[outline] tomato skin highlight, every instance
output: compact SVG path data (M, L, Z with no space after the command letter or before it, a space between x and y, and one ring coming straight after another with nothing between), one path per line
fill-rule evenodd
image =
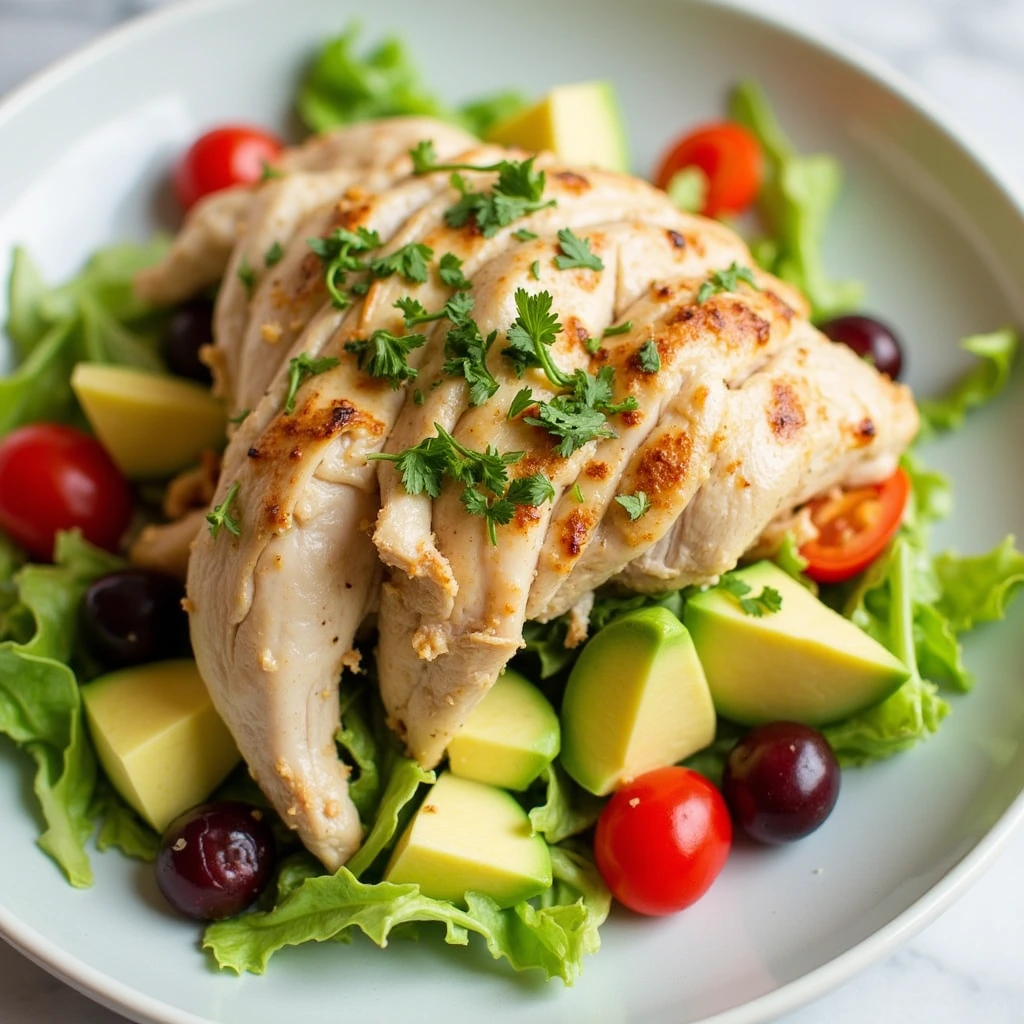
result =
M889 479L871 487L859 488L836 499L817 499L809 504L811 518L820 531L818 538L803 545L799 552L808 563L804 571L809 578L822 583L842 582L863 571L881 555L899 528L910 491L910 479L901 467Z
M671 766L650 771L621 787L606 804L597 823L594 848L597 867L616 900L638 913L653 916L671 914L692 905L706 892L723 868L731 848L732 826L729 811L719 790L699 773L680 766Z
M724 214L739 214L749 208L758 196L764 175L764 157L758 140L743 126L733 122L718 122L701 126L676 141L661 158L654 181L659 188L666 189L674 174L688 167L697 166L709 180L704 205L700 212L705 216L714 217Z
M16 429L0 441L0 527L37 560L52 561L55 535L58 531L79 528L87 541L114 552L133 515L133 499L130 487L105 450L94 438L73 428L58 424L38 423Z
M186 211L203 197L231 186L259 182L264 172L264 165L273 163L279 155L283 147L282 141L274 135L259 128L246 125L224 125L201 135L186 152L177 165L173 174L174 191L181 206Z

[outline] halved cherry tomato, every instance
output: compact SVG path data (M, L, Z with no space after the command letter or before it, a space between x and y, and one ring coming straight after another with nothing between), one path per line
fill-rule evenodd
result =
M204 196L231 186L259 181L264 172L265 166L271 164L281 152L283 144L279 138L259 128L243 125L227 125L212 130L199 137L182 157L174 172L173 181L176 195L183 209L187 210Z
M662 157L655 180L657 186L666 190L674 174L687 167L696 166L707 176L708 186L702 213L710 218L725 213L739 214L746 210L758 196L763 176L763 154L758 140L743 126L733 122L720 122L702 126L679 139Z
M801 546L800 553L809 562L805 571L810 578L822 583L841 582L861 572L880 556L899 527L910 490L910 479L901 468L880 484L846 491L835 497L817 499L809 505L811 518L819 532L818 538Z
M65 425L41 423L22 427L8 434L0 444L0 527L37 560L52 560L55 534L60 530L80 528L86 540L113 552L133 515L133 501L130 487L105 450L93 437Z
M597 823L594 848L597 867L616 899L634 911L648 915L662 915L678 911L694 903L706 892L723 867L731 847L732 827L729 811L719 791L701 774L680 766L670 766L647 772L619 789L604 808Z

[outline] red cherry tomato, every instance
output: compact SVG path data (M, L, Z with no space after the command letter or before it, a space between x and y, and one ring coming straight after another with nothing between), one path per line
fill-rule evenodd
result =
M801 547L800 554L809 562L805 571L810 578L823 583L841 582L861 572L880 556L899 527L910 490L910 480L901 468L881 484L845 491L838 496L814 500L809 506L811 518L819 532L819 536Z
M284 144L277 137L258 128L242 125L228 125L211 130L198 138L181 159L174 172L173 179L176 196L183 209L187 210L204 196L231 186L259 181L264 172L264 166L273 162L281 152Z
M595 859L600 872L617 900L633 910L645 915L664 915L686 908L703 895L721 871L731 847L732 827L728 809L719 791L702 775L681 766L670 766L648 772L620 788L603 809L595 833Z
M654 180L658 187L666 189L675 174L687 167L696 166L706 175L708 185L704 205L700 213L712 217L725 213L739 214L746 210L758 196L763 176L763 154L758 140L743 126L732 122L722 122L702 126L678 140L662 157Z
M73 428L57 424L40 423L18 428L0 441L0 527L35 558L41 560L52 560L55 534L60 530L80 528L84 538L98 546L114 552L133 515L133 499L129 486L102 446L92 437Z

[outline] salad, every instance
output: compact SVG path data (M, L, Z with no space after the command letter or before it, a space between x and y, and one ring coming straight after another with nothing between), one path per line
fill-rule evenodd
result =
M336 736L359 826L357 848L334 871L304 849L241 769L226 777L238 758L191 662L180 585L182 538L224 547L246 527L245 493L217 475L225 412L208 392L208 368L198 354L210 340L211 303L200 298L170 309L141 299L134 282L167 252L161 241L97 252L79 277L57 289L43 284L24 251L15 255L7 329L17 366L0 384L0 637L0 729L37 761L36 791L48 827L38 842L76 886L91 883L86 841L156 861L163 890L174 905L209 920L203 943L222 967L259 972L282 946L339 938L356 927L378 943L419 921L444 922L447 942L460 945L477 932L495 957L571 982L598 941L611 896L642 914L674 912L701 897L727 857L734 825L772 843L797 838L821 824L838 796L838 766L862 764L903 751L935 732L950 707L938 688L969 689L957 636L975 625L1001 618L1024 570L1011 539L981 556L929 555L928 529L948 509L949 483L910 450L884 482L830 492L802 505L755 562L715 583L649 594L599 587L590 607L525 623L523 650L448 749L449 771L423 767L394 736L378 692L372 635L357 637L340 687L341 727ZM841 178L834 160L795 152L756 86L744 82L731 98L730 120L689 133L668 149L656 178L680 208L720 217L743 215L756 200L762 233L750 245L760 267L803 292L824 332L897 379L902 352L891 328L851 311L861 299L856 284L828 279L817 246ZM423 90L396 40L361 58L351 32L327 44L300 90L297 108L313 131L374 117L425 113L500 142L522 142L534 109L510 94L451 111ZM824 644L874 666L843 713L808 706L797 691L782 710L751 705L750 689L715 654L736 645L762 674L767 642L807 667L812 656L781 625L802 608L834 641ZM206 753L189 803L180 807L151 781L174 764L174 746L141 769L118 747L154 691L180 693ZM276 176L281 144L262 130L233 127L204 134L174 171L176 193L186 208L226 187ZM1017 342L1009 331L967 339L978 366L948 396L919 404L923 437L962 426L967 413L1005 386ZM464 888L455 893L437 865L448 838L428 831L438 808L468 808L463 846L477 841L472 825L484 819L515 836L513 882L499 887L484 853L455 867ZM641 731L611 737L628 751L617 763L599 755L610 725L592 710L627 695L640 710L681 700L688 717L707 721L688 751ZM335 304L358 301L344 275L365 270L410 284L422 273L414 251L373 271L373 244L314 251ZM516 502L509 477L462 503L497 547L507 537L495 498L529 510L548 501L542 479ZM733 260L698 283L695 301L762 291L758 269ZM352 353L410 391L407 354L397 333ZM570 231L559 238L558 271L595 271L600 243ZM292 361L285 400L301 407L306 387L334 367ZM457 355L461 387L489 389L485 360L470 344ZM545 350L529 327L548 313L523 301L517 308L520 331L544 369ZM641 488L614 497L628 523L644 522L652 497ZM481 233L501 209L468 186L462 193ZM558 406L536 383L521 412L551 423ZM798 786L786 753L796 747L818 767L812 783ZM672 824L679 806L699 808L697 835L678 835ZM791 783L781 807L770 805L764 773L773 770ZM640 372L653 377L667 355L643 343ZM482 484L450 452L442 472ZM624 159L613 131L599 157L608 165ZM197 863L205 842L220 858L220 876ZM529 737L510 744L505 725L532 721ZM234 271L245 292L253 288L255 268L240 263ZM514 162L526 191L537 188L527 159ZM445 267L455 294L462 293L458 257ZM547 203L542 185L535 196L506 194L538 209ZM423 171L437 174L436 153L418 149ZM635 772L630 744L656 760ZM609 348L632 329L624 323L605 331ZM446 307L453 327L466 326L467 311ZM246 409L232 409L233 431L246 429ZM607 396L597 429L618 414ZM269 246L266 269L286 257ZM466 464L485 453L454 449ZM549 115L565 94L539 105ZM608 112L604 86L593 105ZM435 316L407 306L408 318Z

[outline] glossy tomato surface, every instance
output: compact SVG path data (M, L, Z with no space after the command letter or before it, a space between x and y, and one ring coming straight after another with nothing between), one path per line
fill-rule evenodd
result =
M799 551L807 561L806 574L818 582L827 583L842 582L864 570L881 555L899 527L910 492L910 480L901 468L891 477L879 484L842 492L838 495L815 500L809 507L812 521L819 531L817 538L803 545Z
M650 771L617 790L603 810L595 832L595 856L598 868L616 899L639 914L664 915L689 907L705 893L723 868L731 848L732 828L729 812L721 793L704 776L681 766L671 766Z
M764 160L759 142L745 127L732 122L719 122L700 127L677 140L661 159L655 180L658 187L666 189L675 174L689 167L698 167L707 178L707 191L701 213L709 217L742 213L755 201L761 186Z
M235 185L253 183L259 181L268 165L272 164L284 145L278 137L259 128L247 125L226 125L212 130L199 137L186 152L175 169L173 180L176 197L184 210L188 210L200 199L210 194Z
M0 526L36 560L52 559L55 535L58 531L79 528L86 540L109 551L115 550L132 517L133 499L129 485L99 442L89 435L65 425L41 423L22 427L8 434L0 443Z

